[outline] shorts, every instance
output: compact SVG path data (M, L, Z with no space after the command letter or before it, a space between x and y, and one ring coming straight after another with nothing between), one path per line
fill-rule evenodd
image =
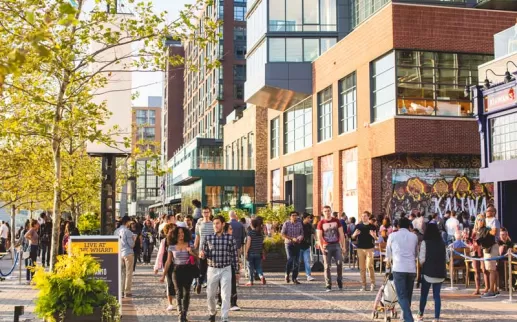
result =
M491 246L489 253L485 250L483 250L485 269L488 271L496 271L497 267L497 261L487 261L486 259L494 258L499 256L499 248L497 243Z

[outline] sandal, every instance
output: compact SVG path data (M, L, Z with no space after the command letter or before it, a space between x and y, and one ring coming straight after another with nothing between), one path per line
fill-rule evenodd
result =
M477 290L473 292L472 295L480 295L480 291L478 290Z

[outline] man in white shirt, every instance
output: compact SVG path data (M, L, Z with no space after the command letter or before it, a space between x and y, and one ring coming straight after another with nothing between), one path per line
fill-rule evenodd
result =
M2 224L0 228L0 252L6 252L7 249L6 248L9 230L9 229L7 226L5 221L2 221Z
M455 239L455 235L458 230L459 233L459 222L456 218L456 213L457 212L453 211L451 213L451 217L447 220L445 224L445 228L447 232L448 237L448 241L447 244L448 244L452 243Z
M413 291L414 282L416 277L416 261L418 242L417 236L409 231L410 221L406 217L399 220L399 230L391 234L388 240L386 251L386 257L388 262L388 266L392 264L393 277L400 306L403 313L402 321L407 322L414 322L411 310L411 302Z

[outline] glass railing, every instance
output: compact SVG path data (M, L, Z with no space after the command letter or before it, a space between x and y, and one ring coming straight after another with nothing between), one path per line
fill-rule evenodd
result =
M513 53L517 52L517 25L516 25L494 35L494 49L495 59L497 59Z

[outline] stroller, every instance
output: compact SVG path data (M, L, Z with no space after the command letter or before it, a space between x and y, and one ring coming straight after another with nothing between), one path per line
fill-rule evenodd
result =
M384 313L384 322L390 322L392 318L397 318L396 304L398 303L398 298L396 292L395 285L393 280L393 276L389 270L386 274L383 285L380 288L377 295L375 300L374 307L372 315L372 321L379 318L379 313Z

